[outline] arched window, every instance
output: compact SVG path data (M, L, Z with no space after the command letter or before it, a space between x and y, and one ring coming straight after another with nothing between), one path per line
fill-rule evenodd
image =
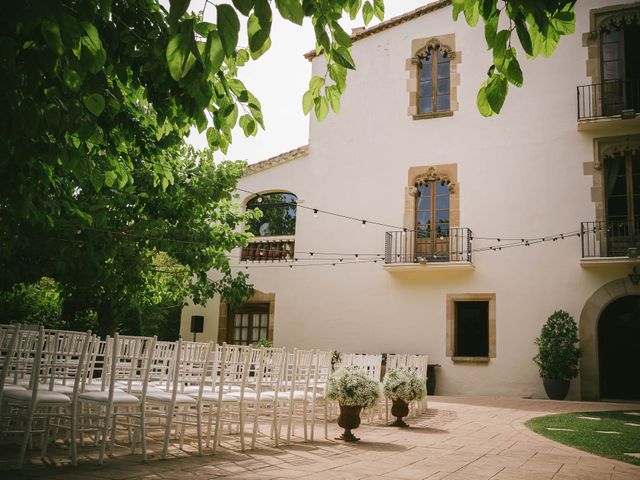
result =
M425 258L431 261L447 261L450 247L450 189L451 181L445 177L437 177L432 174L417 181L415 185L416 190L415 227L415 246L416 256Z
M257 237L285 236L294 235L295 233L296 214L297 208L296 204L297 200L297 196L291 193L285 192L271 192L273 193L261 194L251 199L247 204L247 210L260 209L263 214L261 218L247 223L246 228Z
M418 114L427 113L451 111L450 92L450 52L445 48L438 44L427 46L424 52L418 55L418 79L419 83L418 96Z

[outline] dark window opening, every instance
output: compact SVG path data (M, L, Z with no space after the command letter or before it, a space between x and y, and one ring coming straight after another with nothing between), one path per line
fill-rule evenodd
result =
M489 301L457 301L455 304L455 356L464 357L489 357Z
M230 312L229 316L226 342L238 345L255 345L258 340L269 338L269 304L246 304L244 307Z
M450 111L450 59L447 52L439 47L434 49L430 48L423 54L419 56L419 92L418 113L426 113Z

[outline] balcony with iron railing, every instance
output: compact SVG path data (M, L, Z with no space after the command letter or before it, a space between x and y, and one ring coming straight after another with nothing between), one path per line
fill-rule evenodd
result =
M620 264L634 264L640 261L638 257L640 250L640 217L637 217L632 225L627 219L616 220L581 222L582 255L581 265L585 267Z
M294 239L270 239L266 240L252 240L246 247L242 248L240 261L263 261L286 260L292 260L294 257L294 251L295 243Z
M593 130L605 128L619 128L624 125L640 124L640 80L626 80L618 79L596 84L577 86L577 106L578 130Z
M439 270L443 269L458 270L470 270L474 269L472 262L472 252L471 245L472 233L470 229L463 227L451 228L437 235L431 235L427 232L421 231L417 232L412 230L386 232L385 239L385 269L389 271Z

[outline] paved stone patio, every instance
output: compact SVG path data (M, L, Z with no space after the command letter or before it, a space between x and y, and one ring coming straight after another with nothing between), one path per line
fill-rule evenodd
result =
M240 452L236 436L226 436L216 455L198 456L172 449L172 458L166 461L158 458L159 443L151 443L152 454L148 463L143 465L140 454L131 455L129 449L121 447L101 466L95 462L95 448L81 450L82 459L78 467L69 466L65 449L52 449L44 463L35 451L28 466L20 472L8 469L15 460L16 448L3 446L0 455L0 479L111 480L209 479L222 477L236 479L279 479L283 478L388 480L392 479L503 480L514 479L553 480L625 480L640 479L640 467L599 457L567 447L537 435L526 428L523 423L530 418L551 413L620 409L640 411L640 404L593 403L519 399L431 397L429 413L423 416L409 419L411 429L399 429L385 426L381 423L363 424L355 432L362 440L355 444L324 440L306 444L298 437L290 445L275 449L267 436L263 437L257 450ZM333 422L330 426L330 438L337 436L341 430Z

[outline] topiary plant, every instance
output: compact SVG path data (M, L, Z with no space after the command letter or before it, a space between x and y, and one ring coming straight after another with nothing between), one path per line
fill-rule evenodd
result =
M582 351L576 345L578 341L578 330L576 322L566 311L558 310L551 315L541 330L540 336L536 338L535 342L539 349L539 353L533 359L539 367L539 373L542 378L568 381L577 376L579 360Z

